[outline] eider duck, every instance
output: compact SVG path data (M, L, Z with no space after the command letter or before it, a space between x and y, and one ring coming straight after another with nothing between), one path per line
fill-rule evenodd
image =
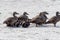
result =
M21 20L22 27L26 28L29 27L30 23L28 20L29 19L27 15L30 15L26 12L24 12L23 15L22 15L17 19Z
M37 25L40 25L45 23L48 18L47 18L46 14L49 14L46 12L42 12L34 18L30 19L31 21L29 22L37 24L36 25L37 28Z
M56 23L60 21L60 17L59 12L56 12L56 16L54 16L45 23L47 24L51 24L49 23L54 24L54 27L56 27Z
M24 12L23 15L22 15L18 18L23 21L27 21L28 20L28 16L26 15L30 15L26 12Z
M13 12L13 17L10 17L6 19L3 23L8 25L7 26L11 27L15 25L14 24L18 19L19 18L15 15L20 13L14 12Z

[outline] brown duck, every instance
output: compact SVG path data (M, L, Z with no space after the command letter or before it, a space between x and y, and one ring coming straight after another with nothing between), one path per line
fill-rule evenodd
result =
M27 27L31 24L30 23L28 20L29 19L27 15L30 15L26 12L24 12L23 15L21 15L18 19L21 21L22 27L26 28Z
M26 21L28 19L28 15L27 17L28 13L26 12L24 12L23 15L22 15L18 18L23 21Z
M19 18L15 15L19 13L16 12L13 12L13 17L10 17L6 19L3 23L8 25L6 26L14 26L14 24L18 19Z
M29 22L37 24L36 25L37 28L37 25L40 25L45 23L47 19L46 13L47 14L49 13L45 12L42 12L34 18L28 20L32 20Z
M56 12L56 16L54 16L45 23L47 24L51 24L49 23L54 24L54 27L56 27L56 23L60 21L60 17L59 12Z

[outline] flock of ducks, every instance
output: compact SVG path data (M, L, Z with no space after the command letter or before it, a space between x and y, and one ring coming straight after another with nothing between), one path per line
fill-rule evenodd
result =
M46 12L40 12L40 14L35 17L31 19L28 19L30 18L26 15L30 15L26 12L24 12L23 15L22 15L18 17L16 15L20 14L16 12L13 12L13 17L10 17L6 19L3 23L4 24L5 24L9 27L18 27L22 26L22 27L26 28L30 26L30 23L32 23L36 24L36 27L38 27L38 25L47 24L51 24L49 23L54 24L54 27L56 27L56 23L60 21L60 15L58 14L60 14L57 10L56 15L57 16L54 16L50 19L47 21L48 18L49 17L45 16L49 14Z

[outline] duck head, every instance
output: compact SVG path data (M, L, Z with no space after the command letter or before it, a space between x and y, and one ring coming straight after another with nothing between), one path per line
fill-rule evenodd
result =
M45 15L49 15L48 14L46 11L42 13Z
M38 15L48 15L48 13L46 12L42 12Z
M23 15L30 15L26 12L24 12Z
M13 16L16 17L15 15L20 13L14 12L13 11Z

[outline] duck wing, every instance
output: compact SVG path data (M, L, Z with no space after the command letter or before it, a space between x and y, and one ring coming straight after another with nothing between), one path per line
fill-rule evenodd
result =
M46 22L47 23L54 23L58 21L56 20L58 20L56 16L53 17Z

